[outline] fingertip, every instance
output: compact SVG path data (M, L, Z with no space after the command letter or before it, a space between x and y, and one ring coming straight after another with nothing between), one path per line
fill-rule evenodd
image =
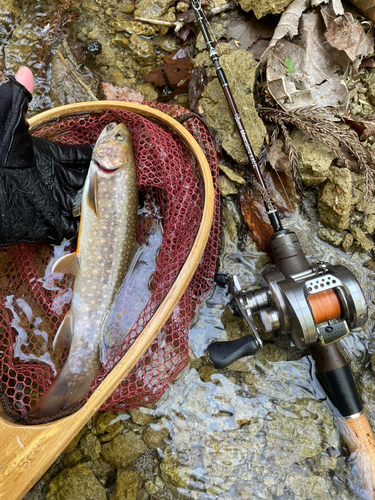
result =
M34 88L34 80L33 75L30 69L24 66L21 66L15 75L16 80L23 85L24 85L27 90L31 93L33 92Z

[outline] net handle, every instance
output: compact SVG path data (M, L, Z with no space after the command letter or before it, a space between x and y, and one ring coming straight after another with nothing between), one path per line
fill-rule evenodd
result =
M93 393L84 406L74 414L51 423L32 426L22 425L10 422L4 410L0 407L0 434L2 438L2 445L0 449L0 497L9 500L21 500L23 497L57 458L75 436L125 378L148 348L171 314L181 298L190 282L203 255L209 236L213 219L215 194L210 167L198 143L182 125L169 116L146 105L117 101L97 101L67 105L46 111L29 120L31 129L64 117L64 115L97 113L111 109L125 110L158 120L168 126L179 135L194 155L204 184L204 204L200 226L190 252L173 285L143 331L123 357Z

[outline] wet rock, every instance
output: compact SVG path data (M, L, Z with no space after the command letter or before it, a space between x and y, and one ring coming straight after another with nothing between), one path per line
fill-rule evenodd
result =
M112 439L122 430L121 422L119 420L113 424L111 424L116 418L119 415L115 412L99 412L94 415L93 420L93 425L92 434L100 437L100 441L103 442L108 441Z
M226 166L224 165L219 164L219 169L223 172L224 172L227 177L232 181L235 183L242 185L246 185L246 182L244 178L237 174L232 170Z
M275 14L273 15L281 14L288 6L293 0L265 0L261 1L257 0L239 0L239 3L242 9L246 12L252 10L257 18L259 19L269 14Z
M163 480L167 486L173 490L180 487L187 488L187 485L184 481L180 476L179 469L179 462L176 456L172 451L168 444L164 451L163 455L163 459L160 465Z
M234 183L225 175L220 175L220 194L223 196L227 196L232 194L236 194L239 192L238 191Z
M99 441L97 437L92 434L88 434L81 439L80 444L80 449L85 460L90 460L94 461L100 456L101 450L101 446Z
M360 211L361 212L365 212L365 210L367 214L371 214L371 215L375 214L375 203L374 201L370 202L368 202L364 199L365 197L364 193L363 196L360 200L356 205L356 210Z
M146 101L156 101L158 98L158 94L153 84L151 83L143 83L139 85L138 85L136 89L137 91L141 92L143 96Z
M219 372L211 365L203 365L199 370L198 368L198 372L201 378L204 382L210 382L211 380L211 376Z
M59 47L59 49L65 59L66 63L61 60L57 53L53 54L51 65L51 82L50 93L51 99L55 106L90 101L97 97L99 82L98 78L86 67L78 63L66 43Z
M328 148L317 141L311 138L305 133L297 129L294 129L291 134L291 138L297 150L302 181L307 186L317 185L325 181L328 177L330 168L335 156ZM333 141L337 142L333 137Z
M100 5L94 0L82 0L82 9L90 13L96 13L100 11L101 9Z
M50 482L47 494L47 500L76 500L80 499L85 500L106 500L107 498L105 489L92 472L85 463L79 464L72 468L64 470Z
M146 492L150 495L154 495L158 490L158 489L155 484L151 481L146 481L145 484L145 488Z
M109 24L118 32L125 32L131 35L139 35L149 37L155 35L155 29L151 25L144 23L133 21L129 21L122 19L115 19L117 20Z
M131 35L130 40L130 46L133 52L135 59L143 66L147 64L150 64L152 60L156 58L156 54L153 45L147 40L137 35Z
M112 500L137 500L138 489L139 479L139 472L133 467L128 467L119 470L117 474L114 499Z
M69 453L75 450L77 447L80 440L85 434L87 430L87 428L85 425L73 439L66 448L65 447L64 453Z
M222 224L225 229L222 234L221 244L222 250L222 254L232 253L235 249L238 235L237 230L237 225L239 222L235 217L233 210L232 205L229 199L224 199L222 206Z
M178 50L179 47L175 39L176 38L168 37L162 37L158 38L157 43L161 49L167 52L172 53Z
M344 252L348 252L353 243L354 239L352 234L350 233L346 233L343 240L342 244L342 248Z
M77 449L74 450L68 453L64 453L62 456L62 464L65 469L67 468L71 468L72 467L82 460L83 456L81 451Z
M344 236L341 234L336 232L336 231L326 228L322 228L318 230L317 234L320 239L330 244L335 247L340 247L344 240Z
M263 123L256 113L254 105L253 90L255 75L256 61L252 55L244 50L237 50L220 57L220 62L224 68L230 67L231 71L227 75L232 92L240 110L242 109L241 117L250 140L256 156L257 156L263 143L263 139L265 135L265 128ZM248 163L247 156L239 134L217 77L206 86L199 103L203 110L209 126L217 131L221 145L228 154L237 162L241 164Z
M187 12L185 11L189 10L189 4L187 2L183 1L179 1L176 6L176 11L179 12Z
M370 214L372 215L367 216L365 220L362 222L361 226L364 232L367 233L372 234L375 230L375 216L374 214Z
M149 447L149 448L154 449L161 448L163 445L169 434L169 433L168 429L164 428L163 428L159 430L155 430L150 427L148 427L145 431L143 435L143 438L145 442Z
M125 434L116 436L111 442L102 445L102 456L105 461L118 468L124 468L137 458L147 449L146 445L138 435L131 431L130 431Z
M325 184L321 189L318 195L318 209L321 222L339 232L348 228L349 224L352 185L350 173L348 169L344 168L331 167L328 178Z
M167 14L169 9L175 2L174 0L158 0L154 1L146 0L141 0L137 5L134 13L134 17L139 17L151 19L159 19L166 14Z
M149 424L152 420L152 416L151 415L147 413L141 408L137 409L133 409L129 410L129 413L132 421L136 424L141 425L145 425Z
M111 471L115 470L115 466L112 466L106 462L100 457L99 458L93 461L86 462L87 465L97 478L105 478Z
M365 233L359 228L356 226L352 225L350 228L351 234L352 232L353 237L361 246L364 251L368 252L372 250L374 246L374 244L370 239L366 237Z

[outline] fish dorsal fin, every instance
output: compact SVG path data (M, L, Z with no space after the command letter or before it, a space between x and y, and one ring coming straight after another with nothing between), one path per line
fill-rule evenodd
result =
M78 253L75 252L61 257L55 262L52 268L52 272L57 273L62 273L67 274L78 275L80 267L79 264L79 258Z
M90 168L89 173L89 186L87 200L88 207L92 209L96 216L97 217L99 217L98 211L97 198L97 175L93 168Z
M83 188L79 190L73 200L72 205L72 212L74 217L79 217L81 214L81 210L82 198Z
M72 316L69 312L65 317L58 330L56 334L55 338L53 342L53 351L60 352L64 349L70 347L72 335Z

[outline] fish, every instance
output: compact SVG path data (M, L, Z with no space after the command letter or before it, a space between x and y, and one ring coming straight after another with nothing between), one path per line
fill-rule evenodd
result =
M29 413L33 417L52 417L69 408L85 396L100 370L100 353L102 342L101 338L105 333L107 320L112 306L124 280L136 246L136 233L138 202L137 177L133 150L130 133L124 124L109 123L103 130L97 140L82 193L81 214L76 251L58 259L52 268L53 272L74 275L73 293L70 310L59 327L53 343L53 351L60 352L64 347L69 347L69 353L65 363L51 386Z

